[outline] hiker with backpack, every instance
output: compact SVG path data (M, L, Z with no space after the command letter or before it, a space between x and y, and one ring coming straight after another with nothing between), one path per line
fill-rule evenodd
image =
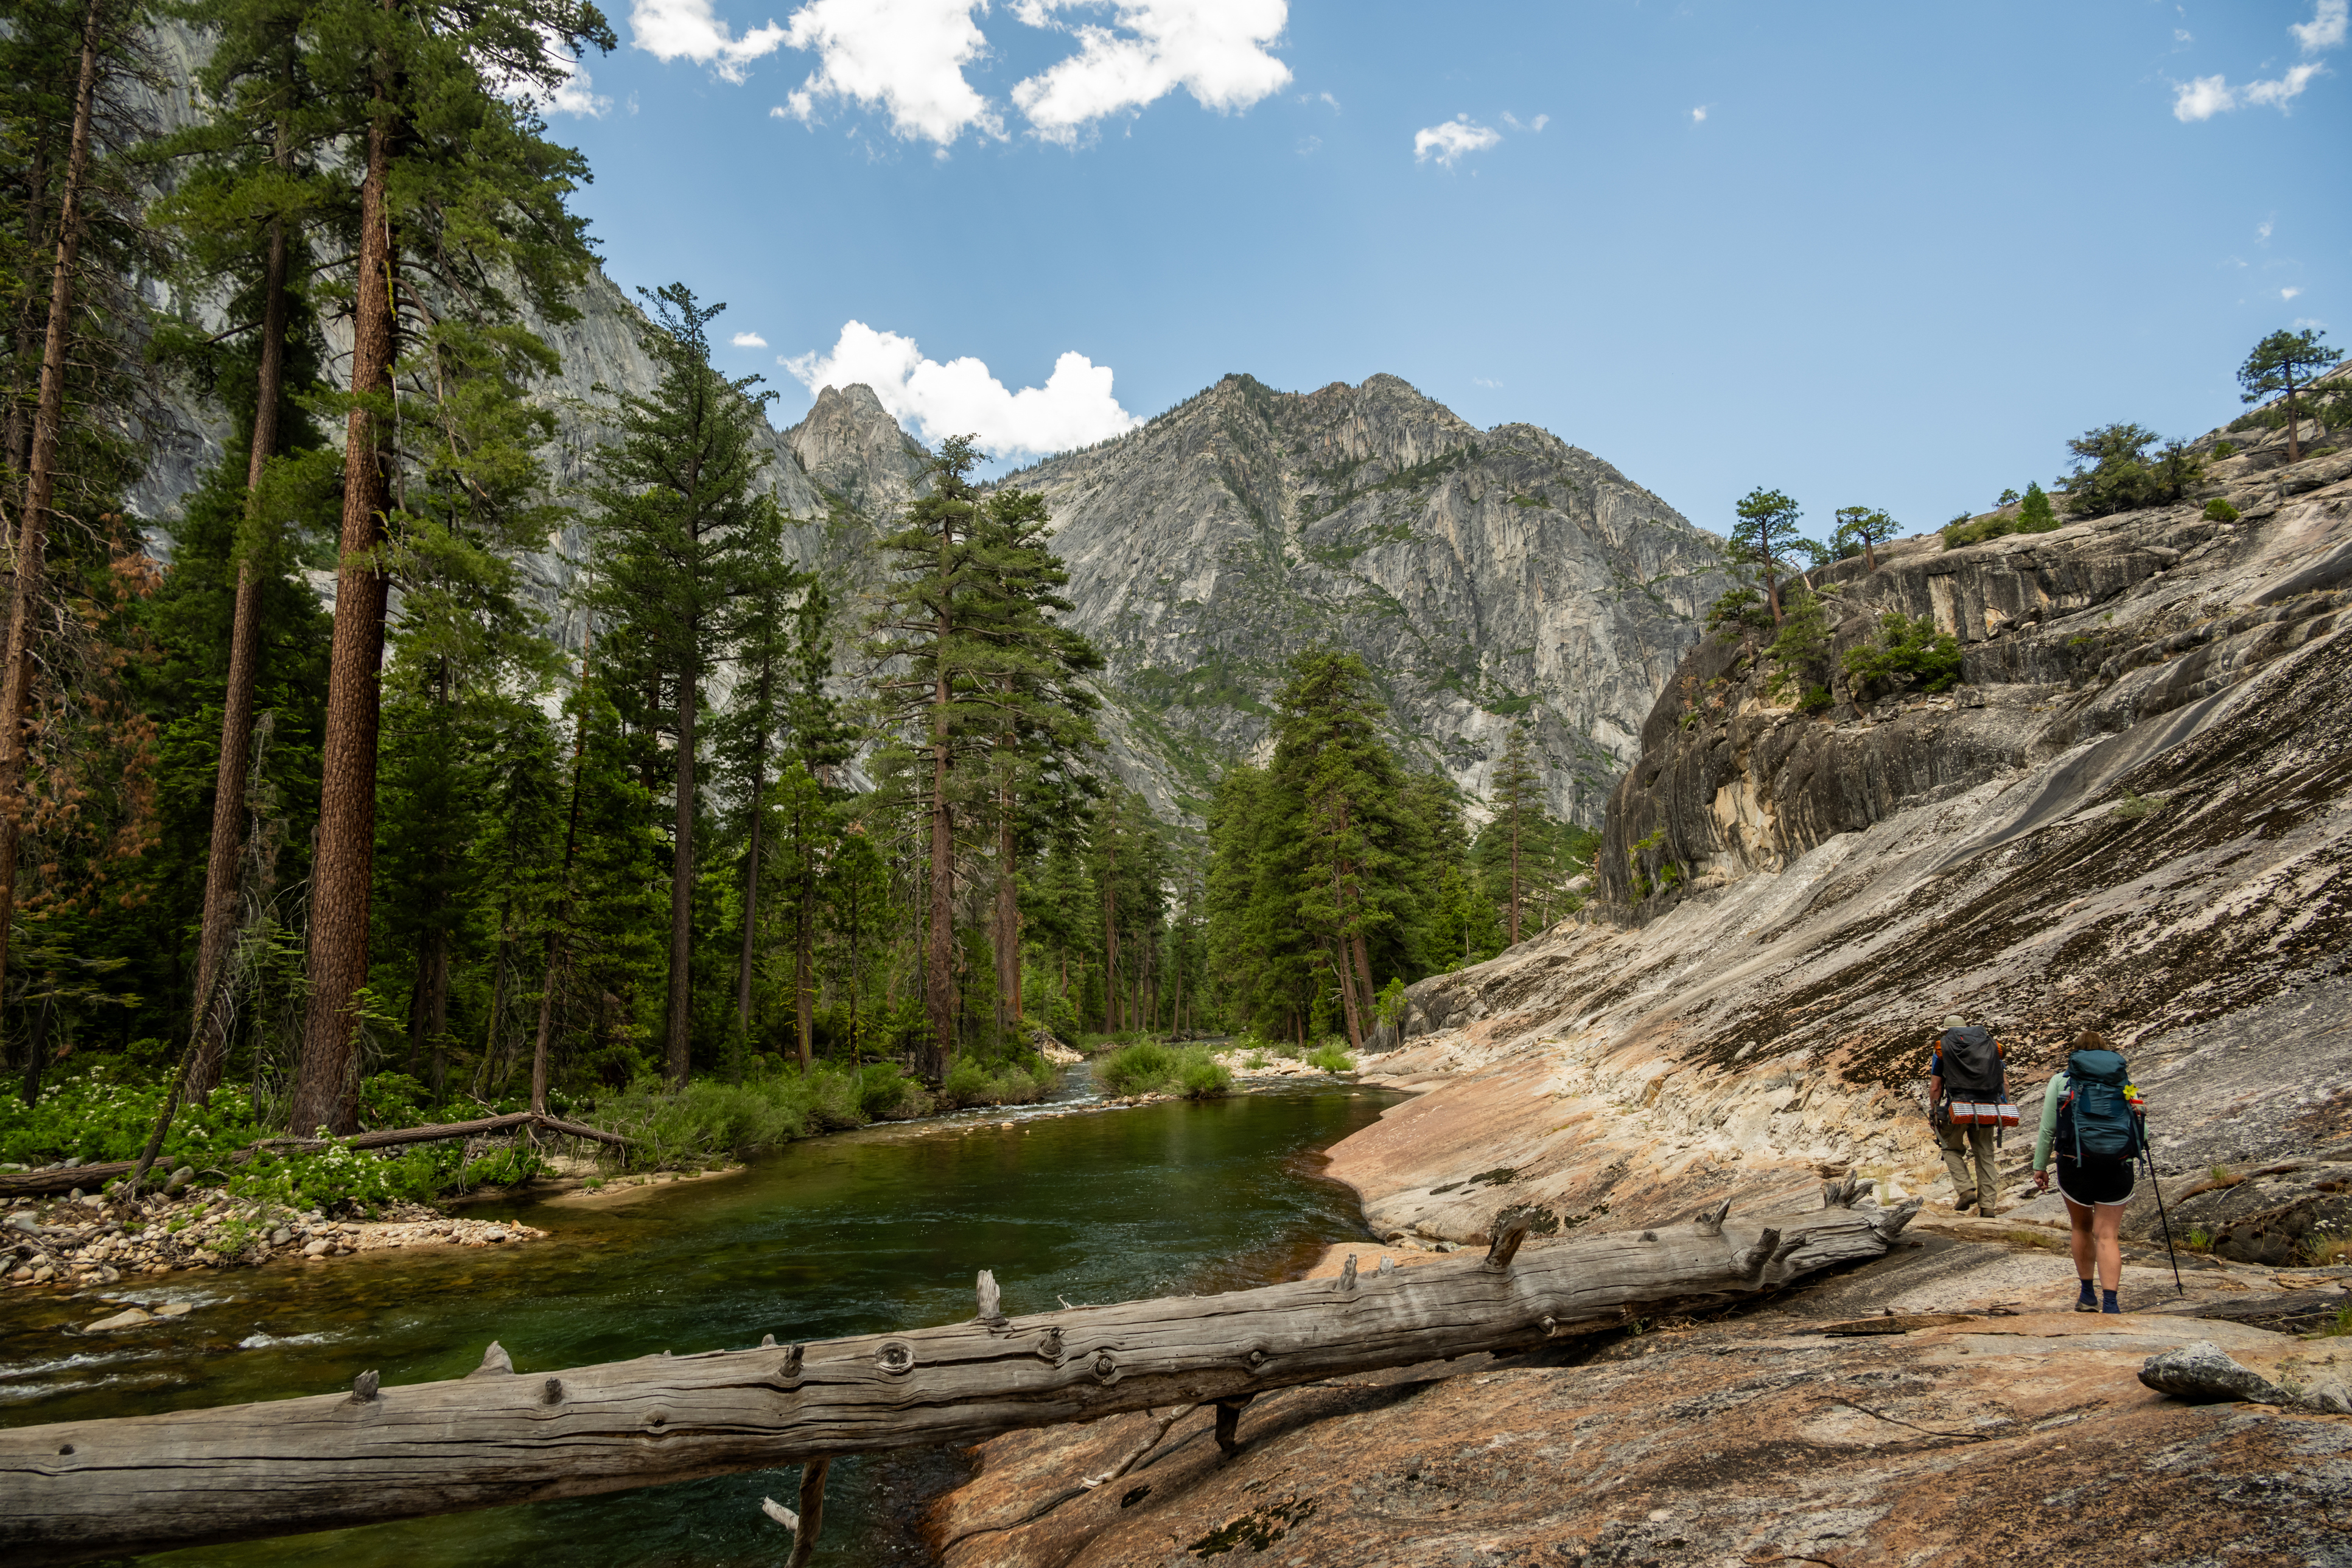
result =
M2070 1245L2079 1280L2077 1312L2119 1313L2120 1226L2134 1187L2135 1162L2145 1147L2144 1108L2124 1060L2098 1033L2085 1030L2074 1041L2066 1067L2046 1086L2032 1172L2037 1189L2047 1191L2053 1153L2059 1188L2064 1198L2071 1226Z
M2003 1052L1988 1029L1969 1026L1959 1015L1945 1017L1928 1064L1929 1114L1937 1140L1953 1183L1956 1212L1978 1205L1983 1217L1994 1217L2000 1205L1996 1156L2000 1129L2018 1124L2017 1111L2007 1096Z

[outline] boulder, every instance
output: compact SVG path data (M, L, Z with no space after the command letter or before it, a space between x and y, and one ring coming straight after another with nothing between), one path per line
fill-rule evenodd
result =
M2210 1341L2200 1341L2149 1357L2139 1373L2140 1381L2149 1388L2192 1404L2242 1401L2277 1405L2289 1403L2289 1395L2258 1373L2240 1364Z
M142 1309L132 1306L112 1316L94 1321L85 1326L82 1331L86 1333L106 1332L144 1326L156 1321L153 1315Z

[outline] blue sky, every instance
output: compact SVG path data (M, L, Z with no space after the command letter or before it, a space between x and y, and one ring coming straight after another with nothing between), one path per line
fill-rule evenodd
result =
M1288 390L1392 372L1481 426L1523 419L1588 448L1717 531L1751 486L1788 490L1822 530L1839 505L1882 505L1918 531L2060 470L2066 437L2114 419L2192 435L2238 411L2233 371L2263 333L2303 323L2352 347L2352 205L2339 172L2352 132L2345 0L2074 0L2063 5L1402 4L1361 0L638 0L612 16L622 47L589 61L551 125L588 154L596 180L583 196L613 276L626 287L679 280L728 305L722 362L772 377L786 423L811 401L802 377L871 379L918 434L974 428L1008 458L1094 440L1239 370Z

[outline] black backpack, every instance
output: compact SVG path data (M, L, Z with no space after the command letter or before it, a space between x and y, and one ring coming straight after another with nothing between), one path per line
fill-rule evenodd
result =
M2066 1069L2068 1087L2060 1106L2053 1148L2084 1164L2110 1164L2136 1159L2144 1148L2144 1134L2139 1115L2126 1095L2129 1075L2124 1058L2111 1050L2084 1050L2070 1054Z
M1947 1030L1939 1040L1939 1060L1947 1098L1967 1100L1997 1100L2005 1093L2005 1074L2001 1058L1990 1031L1977 1026Z

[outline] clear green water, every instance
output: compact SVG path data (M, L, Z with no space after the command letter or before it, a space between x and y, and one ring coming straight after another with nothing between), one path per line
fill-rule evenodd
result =
M1192 1103L1086 1111L1075 1079L1064 1102L1020 1111L851 1133L793 1145L736 1176L680 1182L635 1202L602 1209L525 1205L473 1215L512 1217L552 1232L551 1240L517 1247L373 1255L326 1264L159 1278L137 1295L197 1302L189 1318L119 1338L75 1338L64 1330L112 1310L90 1298L15 1292L0 1300L0 1425L108 1416L331 1392L372 1367L390 1384L463 1375L496 1338L523 1373L637 1356L926 1326L971 1316L976 1270L993 1268L1009 1313L1260 1284L1298 1268L1328 1242L1366 1235L1351 1194L1317 1176L1320 1151L1371 1120L1394 1097L1341 1085ZM385 1565L745 1565L780 1563L787 1536L757 1511L762 1494L791 1501L798 1473L766 1471L631 1492L169 1554L156 1564ZM932 1457L836 1463L819 1562L860 1566L905 1561L910 1497L948 1474L948 1460Z

